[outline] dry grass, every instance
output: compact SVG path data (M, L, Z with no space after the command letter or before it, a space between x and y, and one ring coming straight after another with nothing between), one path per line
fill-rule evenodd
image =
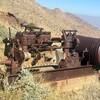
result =
M63 92L62 93L58 91L55 90L55 91L51 89L48 85L42 84L40 84L42 83L35 80L37 80L36 77L35 77L26 70L23 70L21 75L21 79L10 85L7 84L7 81L5 81L5 91L0 91L0 100L100 100L100 84L98 80L94 80L96 81L87 85L84 85L83 88L76 90L69 91Z

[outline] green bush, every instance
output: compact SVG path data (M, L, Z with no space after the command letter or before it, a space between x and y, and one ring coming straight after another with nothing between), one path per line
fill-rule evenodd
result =
M44 100L50 96L51 92L50 88L48 88L48 87L44 85L39 82L35 81L35 79L32 74L28 71L27 70L23 70L21 73L20 77L19 75L20 79L21 80L17 80L13 83L9 85L8 83L7 85L7 81L3 82L5 83L4 89L5 87L5 91L1 91L0 94L0 100ZM14 97L18 96L17 97L17 98Z
M2 38L3 40L6 36L7 38L8 31L7 33L7 29L3 26L0 25L0 42L2 42Z

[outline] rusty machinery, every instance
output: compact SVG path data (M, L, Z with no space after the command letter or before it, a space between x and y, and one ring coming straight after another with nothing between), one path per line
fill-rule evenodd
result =
M3 41L5 44L5 53L4 51L5 57L6 55L8 59L6 61L2 62L2 64L6 64L8 67L8 73L9 71L10 75L14 75L20 72L20 71L22 67L22 63L26 60L30 59L31 56L33 59L31 68L27 68L29 69L33 72L40 73L46 73L41 75L46 78L46 79L51 81L56 80L54 81L59 80L67 78L77 77L79 76L93 74L93 72L92 67L85 67L83 66L82 68L80 61L79 62L80 58L78 55L78 51L79 45L80 44L79 40L76 36L77 31L75 30L64 30L63 29L61 38L55 37L51 38L51 34L52 33L43 31L43 28L41 28L25 25L27 26L22 26L26 28L25 29L23 32L17 32L14 39L13 37L12 39L10 29L9 30L9 37L3 40ZM52 63L48 63L47 65L39 65L37 63L39 60L43 58L44 56L45 61L50 62L52 59ZM44 68L47 70L42 70L42 71L39 69ZM46 56L48 53L49 50L50 55ZM55 52L55 56L54 54L50 52ZM52 68L48 70L48 67ZM54 57L49 57L52 55ZM46 51L47 53L45 53ZM45 64L45 62L43 63ZM54 58L56 59L53 59Z

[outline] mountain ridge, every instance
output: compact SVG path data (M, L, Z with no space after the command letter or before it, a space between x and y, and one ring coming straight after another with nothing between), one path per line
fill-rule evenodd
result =
M64 29L74 29L78 30L79 34L85 35L87 36L100 37L100 32L96 29L82 20L76 16L70 13L64 12L61 10L57 8L51 10L51 9L44 7L39 4L34 0L9 0L9 3L8 0L1 0L0 3L0 11L5 12L3 13L7 13L9 12L15 16L16 16L17 19L21 19L19 20L23 22L26 21L28 23L33 23L37 26L45 28L44 29L44 30L52 32L52 36L60 36L61 34L61 30Z
M77 15L76 13L76 17L77 16L83 20L87 22L100 30L100 16L95 16L83 15Z

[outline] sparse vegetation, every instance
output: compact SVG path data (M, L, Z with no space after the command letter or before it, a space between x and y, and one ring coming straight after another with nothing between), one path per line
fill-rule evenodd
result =
M20 80L16 80L13 84L9 85L7 81L3 82L5 83L4 87L5 89L3 92L1 89L0 94L0 100L100 100L100 84L96 79L96 82L94 83L89 84L83 87L82 89L78 90L74 90L69 92L67 91L63 93L60 93L57 91L52 90L50 87L45 85L46 84L41 84L41 82L37 82L36 80L36 76L34 79L34 76L27 70L23 70L20 76L21 77Z
M33 76L33 75L30 74L27 70L23 70L20 76L22 78L19 80L17 80L13 83L11 85L7 84L9 82L5 81L4 83L6 84L4 85L5 91L0 91L0 100L44 100L50 96L50 90L47 86L43 85L38 82L36 82Z
M7 29L3 26L0 25L0 41L1 43L3 38L4 39L7 35Z

